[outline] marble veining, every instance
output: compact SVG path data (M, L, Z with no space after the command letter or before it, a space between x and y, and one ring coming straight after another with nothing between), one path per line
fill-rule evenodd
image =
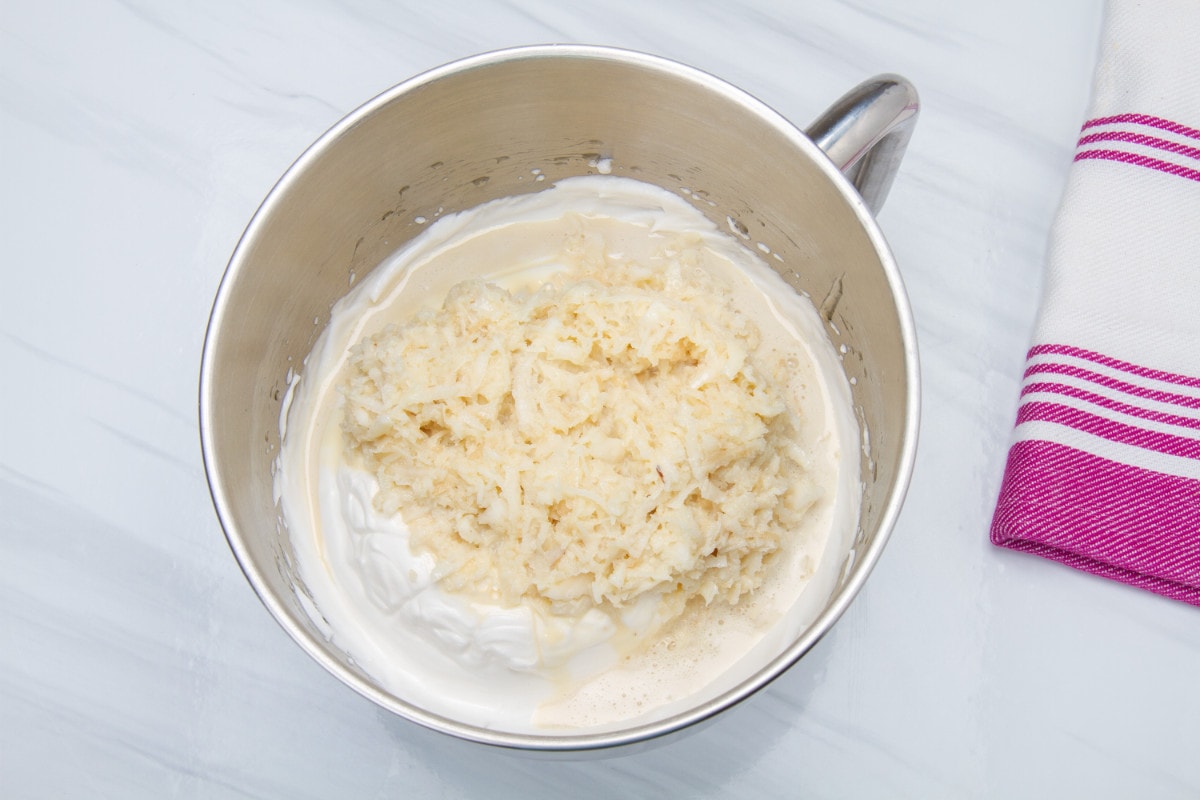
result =
M542 796L831 797L1196 796L1200 791L1199 617L1196 609L988 545L987 535L1040 289L1044 246L1086 106L1102 11L1097 2L952 4L935 0L815 2L607 2L577 5L538 0L454 3L229 0L189 5L138 1L46 4L15 0L0 17L0 133L6 262L0 302L0 517L0 797L535 797ZM920 88L924 107L908 156L880 219L904 274L918 323L925 396L920 454L905 511L878 568L841 623L798 665L754 698L695 731L639 750L586 759L538 759L456 742L388 715L344 687L304 655L271 620L239 572L212 510L200 457L195 411L199 358L209 309L227 259L259 201L302 149L352 108L411 75L475 52L539 42L588 42L628 47L682 60L742 86L802 126L857 81L884 70L903 73Z

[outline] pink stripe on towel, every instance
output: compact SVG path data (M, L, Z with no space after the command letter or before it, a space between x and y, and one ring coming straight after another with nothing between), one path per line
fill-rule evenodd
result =
M1001 492L991 530L991 540L997 545L1046 557L1073 567L1200 606L1200 481L1167 475L1114 462L1055 442L1028 440L1015 443L1010 451Z
M1174 133L1183 136L1200 140L1200 130L1160 117L1150 115L1126 113L1095 118L1084 123L1082 129L1112 124L1129 123L1142 125Z
M1019 407L1017 425L1038 421L1059 424L1119 444L1126 444L1167 455L1200 460L1200 441L1192 439L1140 428L1093 414L1068 406L1047 402L1025 402Z
M1184 417L1117 401L1111 398L1070 385L1052 382L1035 382L1027 385L1021 392L1022 399L1031 394L1058 395L1082 401L1091 405L1121 414L1162 424L1200 430L1200 418Z
M1192 147L1157 137L1123 131L1107 131L1082 136L1077 143L1080 147L1099 142L1120 142L1144 146L1169 152L1200 160L1200 148Z
M1094 351L1062 344L1041 344L1031 347L1027 354L1027 360L1045 354L1064 355L1090 361L1114 369L1158 381L1193 387L1200 387L1200 378L1151 369L1125 361L1113 358Z
M1200 170L1194 169L1169 162L1141 155L1114 150L1084 150L1077 153L1074 160L1078 162L1084 160L1105 160L1125 163L1200 182Z
M1146 388L1073 365L1052 363L1038 363L1026 367L1024 378L1042 374L1074 377L1118 392L1156 402L1194 409L1200 409L1200 397L1196 397Z

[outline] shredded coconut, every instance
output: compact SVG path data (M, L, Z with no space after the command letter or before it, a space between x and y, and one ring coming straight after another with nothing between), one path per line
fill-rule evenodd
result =
M794 531L818 493L805 473L806 456L798 441L796 413L775 381L753 359L759 332L728 300L723 287L699 267L702 242L691 234L670 235L650 258L636 262L607 250L601 237L582 234L564 245L561 260L567 267L533 292L514 292L478 280L457 285L440 308L366 338L352 350L342 388L345 397L343 427L347 452L378 477L377 509L405 519L414 551L433 554L441 587L507 605L543 602L555 613L577 614L593 607L619 612L652 592L680 611L692 599L732 603L759 586L784 537Z

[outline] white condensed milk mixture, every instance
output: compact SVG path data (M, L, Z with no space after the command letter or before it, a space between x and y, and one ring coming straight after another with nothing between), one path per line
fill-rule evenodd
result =
M624 178L595 176L566 179L545 191L496 201L438 220L340 301L284 404L276 487L315 623L366 672L399 698L446 718L516 733L605 730L663 718L727 691L775 656L817 617L832 590L859 515L858 436L846 381L814 309L758 258L682 199L660 188Z

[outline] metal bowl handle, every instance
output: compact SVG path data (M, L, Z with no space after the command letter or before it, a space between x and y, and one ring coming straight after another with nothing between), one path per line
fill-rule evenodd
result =
M806 129L806 133L853 183L869 208L875 213L880 210L888 193L913 130L919 110L919 101L916 89L909 81L899 75L885 74L867 80L844 95Z

